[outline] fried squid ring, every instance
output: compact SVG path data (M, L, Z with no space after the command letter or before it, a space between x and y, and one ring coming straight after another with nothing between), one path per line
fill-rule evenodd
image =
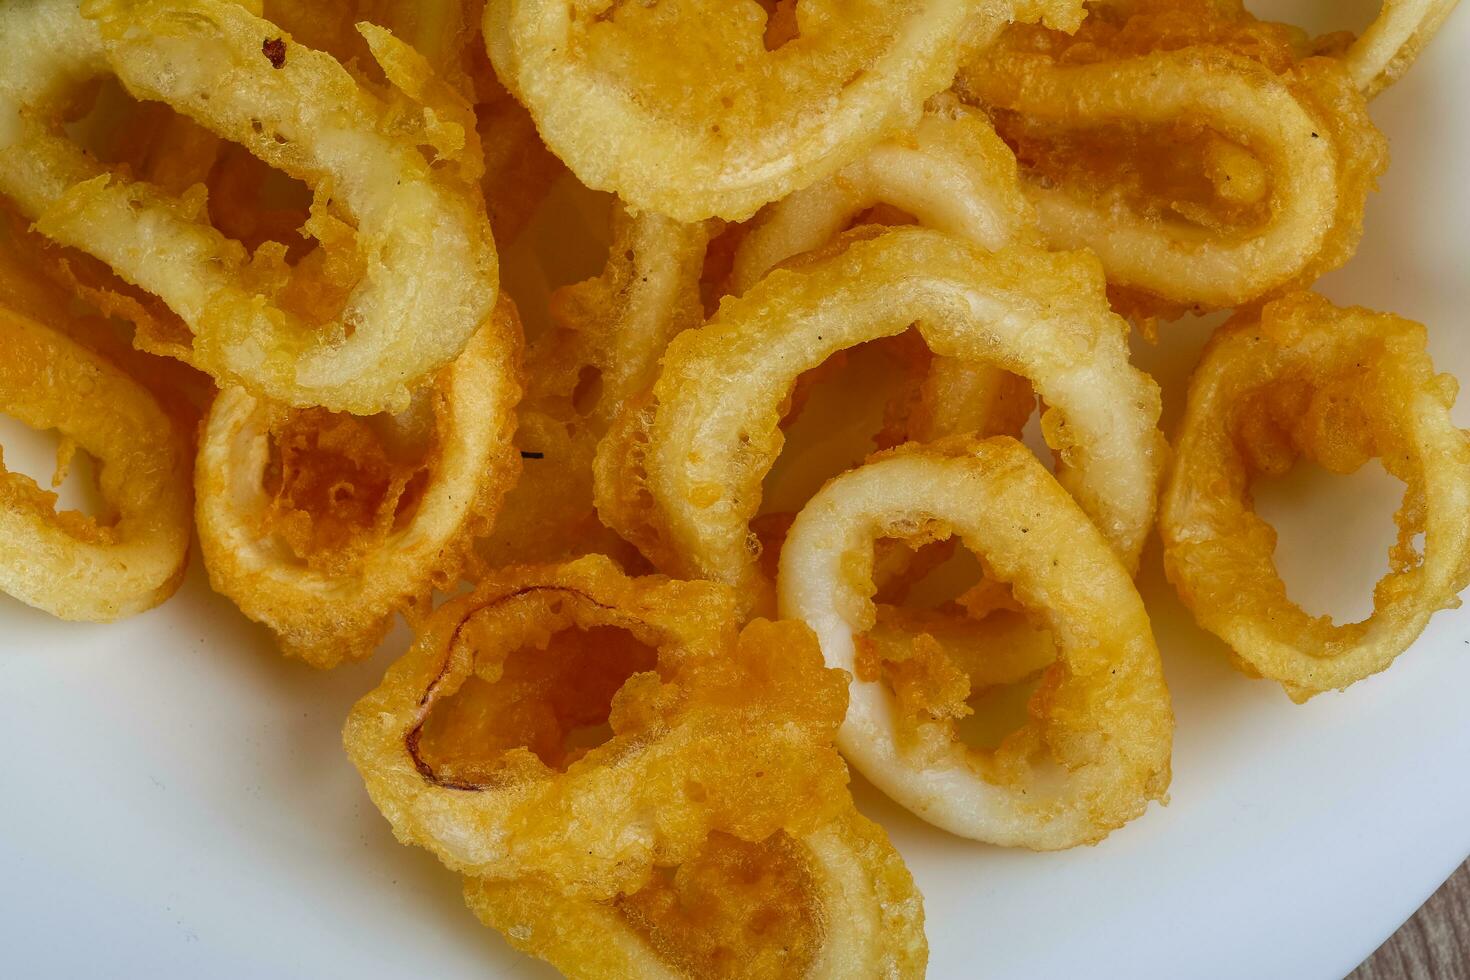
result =
M192 342L167 349L217 377L286 404L368 414L407 407L410 390L457 355L494 306L497 282L496 250L472 174L461 174L452 148L463 145L465 131L429 108L384 101L364 88L332 57L296 44L270 23L224 0L97 0L82 15L77 0L24 0L0 6L0 28L8 53L0 67L0 192L11 197L44 235L103 259L126 281L160 297L189 327ZM203 219L204 196L194 190L177 197L109 170L85 155L60 129L60 113L86 81L112 73L138 98L165 102L269 164L311 185L317 195L308 231L322 241L322 261L286 266L283 245L264 245L252 255ZM298 282L296 272L318 274L332 264L351 287L325 312L315 284ZM404 79L391 60L385 66L391 79Z
M600 276L556 291L551 302L552 329L533 342L527 361L530 387L520 409L519 444L526 459L520 481L511 492L494 533L479 549L490 566L559 560L597 551L622 558L630 549L599 522L593 502L592 469L597 443L627 401L650 384L663 351L674 336L703 322L701 280L708 244L719 222L684 224L647 212L635 216L617 207L612 217L612 239L607 266Z
M69 453L80 447L100 463L99 487L111 519L98 521L74 511L56 512L56 497L23 474L8 472L0 461L0 591L63 619L105 622L145 611L168 599L179 586L186 566L190 532L189 456L186 440L152 395L118 368L64 335L0 307L0 411L37 430L58 429L63 439L56 483L64 473Z
M1359 239L1365 198L1388 163L1386 144L1341 66L1326 58L1297 60L1289 35L1274 26L1225 18L1194 6L1114 21L1098 10L1075 38L1022 26L962 71L959 90L989 107L1002 136L1016 149L1044 237L1056 248L1090 248L1101 258L1111 285L1138 295L1124 307L1147 316L1234 307L1307 284L1349 259Z
M1343 64L1357 86L1367 98L1372 98L1398 80L1414 62L1457 5L1458 0L1383 0L1379 16L1347 49L1342 57Z
M914 132L887 141L831 177L768 206L741 239L733 258L729 290L739 296L780 263L826 245L863 213L880 204L898 208L925 226L961 237L992 250L1016 243L1037 244L1034 212L1020 187L1015 159L981 112L959 104L953 97L935 97ZM908 437L923 441L958 433L1019 434L1036 405L1029 384L990 365L936 357L924 375L906 428Z
M781 450L783 406L798 377L846 347L902 332L917 321L917 330L936 355L989 363L1026 378L1048 406L1041 420L1046 439L1058 456L1058 477L1112 543L1126 565L1134 568L1152 520L1167 448L1157 427L1160 410L1158 386L1128 362L1127 324L1107 308L1101 271L1091 256L1015 246L993 253L933 230L905 227L890 230L799 268L776 270L739 299L727 299L706 326L673 339L654 387L627 407L598 449L595 485L600 516L666 573L734 584L756 609L769 598L771 584L758 568L759 545L748 526L760 507L763 479Z
M1387 668L1418 636L1435 610L1459 606L1458 593L1470 583L1470 443L1449 415L1458 387L1453 377L1434 374L1420 324L1358 308L1338 309L1314 294L1298 294L1270 304L1256 317L1243 313L1213 336L1192 379L1177 444L1177 460L1164 495L1160 521L1166 573L1201 626L1225 640L1243 672L1279 681L1296 702L1343 687ZM1328 616L1313 617L1291 602L1274 564L1275 531L1252 510L1249 488L1253 476L1283 474L1300 455L1335 473L1350 473L1373 457L1407 486L1396 520L1400 536L1390 552L1390 572L1375 586L1373 615L1361 622L1336 626Z
M608 559L592 555L566 565L510 569L486 579L474 593L451 601L433 614L414 646L352 711L344 735L349 754L400 840L429 848L453 870L497 879L532 876L594 899L641 887L657 864L681 864L716 829L753 842L782 829L798 835L820 827L846 797L846 771L830 742L846 704L842 675L825 669L811 633L799 624L755 622L737 635L734 596L715 584L626 578ZM601 745L588 737L608 731Z
M515 948L549 962L571 980L672 980L721 976L830 978L879 977L900 980L923 977L928 948L923 932L923 902L906 867L881 829L850 807L831 823L798 839L781 832L755 844L715 833L683 864L665 869L639 891L600 902L571 897L536 881L465 880L465 902L484 923L500 931Z
M488 532L502 498L519 470L519 457L512 445L518 396L520 327L509 298L501 298L497 313L402 417L365 418L276 405L233 387L219 393L203 428L196 470L197 521L202 551L213 588L274 633L283 651L322 669L368 656L384 636L397 612L427 610L433 588L450 589L458 582L474 538Z
M985 441L956 440L888 452L830 482L798 515L781 554L780 577L781 614L803 620L817 632L827 663L856 675L838 742L846 757L879 788L923 819L953 833L992 843L1050 851L1098 841L1163 797L1169 781L1173 718L1149 619L1128 572L1103 537L1032 455L1013 439L1002 437ZM875 624L872 575L875 540L887 536L942 540L957 534L998 580L1010 584L1019 602L1050 629L1058 652L1030 706L1030 720L992 752L970 748L957 740L952 721L968 687L933 704L909 704L857 662L856 640Z
M885 137L917 121L924 100L949 86L962 53L990 39L1017 5L991 0L805 0L780 3L772 15L757 1L669 0L655 4L591 0L489 0L483 31L497 74L531 111L548 146L591 188L613 191L638 210L653 210L687 222L713 217L746 219L762 205L838 170ZM1082 12L1077 0L1024 5L1032 15L1046 14L1053 23L1074 27Z

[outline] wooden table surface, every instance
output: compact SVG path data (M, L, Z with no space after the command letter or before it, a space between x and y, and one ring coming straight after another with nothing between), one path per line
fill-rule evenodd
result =
M1470 980L1470 862L1466 862L1411 919L1350 976L1348 980Z

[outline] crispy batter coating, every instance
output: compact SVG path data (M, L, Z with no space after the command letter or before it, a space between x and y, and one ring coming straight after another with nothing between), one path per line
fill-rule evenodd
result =
M1348 73L1333 59L1307 57L1306 36L1285 26L1257 21L1235 3L1211 0L1144 0L1098 6L1076 35L1017 25L962 71L958 90L988 107L1001 135L1015 150L1044 235L1055 248L1091 248L1102 259L1119 308L1141 318L1239 306L1307 285L1351 257L1360 238L1365 199L1387 164L1387 149Z
M187 344L161 344L158 351L185 358L218 378L287 404L367 414L406 407L411 390L456 356L493 308L497 286L497 255L480 195L473 113L410 47L369 26L365 37L392 89L367 89L329 55L300 45L275 25L226 0L96 0L82 14L75 0L39 0L0 7L0 29L9 53L0 68L0 146L0 187L46 236L99 257L127 281L162 299L188 326ZM178 195L128 177L90 158L60 130L60 113L79 86L112 73L140 99L164 102L314 189L310 235L357 257L333 271L330 260L287 264L285 245L270 242L250 253L208 223L206 192L198 185ZM292 302L292 294L313 294L328 283L341 286L339 309ZM286 47L274 56L263 51L263 44L279 39Z
M1436 610L1459 606L1458 593L1470 584L1470 442L1449 416L1459 386L1451 376L1435 373L1425 349L1425 329L1417 323L1359 308L1339 309L1314 294L1302 293L1269 304L1257 315L1242 313L1214 335L1193 376L1177 442L1177 459L1164 496L1160 520L1167 575L1200 625L1224 639L1242 671L1279 681L1296 702L1348 685L1388 667L1416 638ZM1301 456L1335 473L1350 473L1373 457L1406 486L1388 573L1374 589L1374 613L1365 621L1337 626L1328 616L1312 617L1290 601L1272 560L1277 534L1252 509L1249 484L1258 474L1283 474Z
M510 299L502 297L495 313L460 356L423 390L411 410L398 416L363 417L275 405L240 388L226 388L215 401L204 426L196 471L197 521L203 554L213 587L274 632L284 652L322 668L370 655L398 613L427 611L433 589L451 589L458 583L475 537L486 534L521 462L512 444L520 389L520 326Z
M179 423L186 441L191 442L199 423L216 391L211 378L176 360L150 354L134 347L134 327L126 315L110 318L105 295L101 304L92 302L94 295L79 287L73 262L91 257L57 247L38 234L26 230L21 219L0 202L0 304L61 333L123 369L133 379L144 386Z
M370 80L377 65L358 23L367 22L388 30L435 66L437 74L456 87L471 85L470 67L475 61L478 42L478 20L483 4L472 0L278 0L263 0L260 15L293 35L300 43L329 53L349 69Z
M620 980L627 977L762 980L793 977L818 978L885 977L894 980L922 977L927 957L921 899L906 868L881 829L850 808L817 831L795 838L782 831L756 843L715 832L682 864L659 868L640 890L600 902L568 896L539 882L467 878L464 897L472 910L519 949L548 961L572 980Z
M484 2L472 0L268 0L263 15L297 37L298 42L331 53L366 84L380 83L375 59L357 26L363 20L384 28L423 55L437 76L473 103L474 121L484 172L480 184L496 243L503 248L515 240L557 177L566 169L544 146L529 114L497 79L479 34ZM460 99L440 99L439 102L458 103Z
M1058 459L1059 477L1130 567L1135 566L1153 514L1167 448L1157 427L1160 405L1157 385L1128 363L1126 323L1108 310L1096 261L1081 253L1062 254L1015 246L993 253L937 231L897 227L795 268L775 271L739 299L727 299L705 327L677 336L664 356L662 372L650 391L630 402L598 448L595 491L600 515L666 573L735 584L749 608L760 609L770 600L771 584L759 571L759 546L748 525L761 507L761 482L781 449L783 404L801 373L857 343L901 333L913 322L934 354L993 364L1027 379L1046 402L1043 430Z
M1146 611L1129 575L1104 537L1034 457L1013 439L1001 437L982 441L963 439L899 447L829 482L798 516L781 551L780 611L814 627L829 665L853 673L849 710L837 740L847 758L880 789L925 820L956 834L998 844L1050 850L1097 842L1163 797L1169 782L1173 717ZM981 558L991 579L1009 584L1019 605L1048 631L1056 653L1029 705L1030 719L993 749L974 748L958 739L953 722L969 713L970 677L963 662L932 634L919 633L904 647L874 650L865 635L881 624L874 603L874 542L881 538L940 541L954 535ZM889 633L904 623L890 619L883 627Z
M876 602L874 623L858 642L859 676L864 680L887 679L891 685L900 674L916 674L916 668L927 664L925 684L955 669L964 677L965 687L960 702L989 687L1019 683L1051 665L1057 658L1056 646L1049 629L1037 626L1021 607L992 609L977 612L948 604L936 610L916 609ZM955 718L971 714L969 709L955 713ZM934 654L942 655L942 664Z
M553 0L489 0L483 24L487 47L500 77L531 111L547 144L591 188L614 191L634 208L658 212L686 222L715 217L745 219L766 203L830 175L888 136L916 122L925 100L949 86L960 59L1018 13L1074 28L1082 6L1077 0L1016 4L1003 0L803 0L793 6L722 0L665 0L659 3Z
M74 511L56 511L57 496L23 474L6 471L0 455L0 590L65 620L110 621L150 609L170 597L180 584L186 565L190 534L189 451L183 433L148 391L113 364L70 338L6 308L0 309L0 411L37 430L57 429L64 439L55 484L60 484L71 451L84 450L100 463L98 482L108 512L100 521Z
M429 618L412 650L390 669L382 684L354 707L344 735L348 751L401 841L426 846L450 867L476 876L535 877L582 896L605 898L643 886L657 864L680 864L715 830L756 842L781 829L800 835L819 827L845 799L846 770L829 742L845 708L844 679L823 667L811 633L800 624L757 621L737 633L734 597L723 586L655 578L629 579L606 558L590 556L565 565L507 569L484 580L474 593L451 601Z

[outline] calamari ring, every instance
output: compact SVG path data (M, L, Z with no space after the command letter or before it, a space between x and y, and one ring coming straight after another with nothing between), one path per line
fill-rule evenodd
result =
M666 0L657 4L590 0L490 0L483 19L486 44L499 76L530 110L547 145L591 188L613 191L638 210L653 210L689 223L714 216L743 220L767 203L840 169L884 137L914 123L925 100L949 86L962 53L989 41L1013 12L1011 2L963 0L800 0L781 38L766 33L782 23L754 0ZM1040 4L1051 22L1075 27L1083 12L1077 0Z
M705 320L700 287L708 244L719 222L683 224L650 212L636 215L614 208L608 264L598 277L558 290L551 299L552 328L532 343L528 357L529 390L521 405L518 443L526 457L520 481L511 491L494 532L478 549L490 566L561 560L580 554L599 552L622 558L630 549L599 522L593 502L592 469L597 444L627 400L649 385L670 339Z
M385 420L386 426L421 429L408 441L432 447L406 465L398 461L391 445L382 454L380 473L367 467L381 440L369 435L374 420L276 406L240 388L225 388L214 402L203 429L196 469L197 522L203 556L213 588L275 633L283 651L322 669L370 655L398 613L428 609L433 588L450 589L458 582L474 537L485 534L520 464L512 444L519 394L520 326L509 298L502 298L495 314L421 396L424 419ZM323 520L348 524L347 541L324 540ZM299 465L282 459L281 437L289 431L298 443Z
M936 96L913 131L884 142L836 174L766 207L742 238L734 254L729 292L740 296L774 267L826 245L874 205L887 204L913 216L921 225L961 237L992 250L1016 243L1039 244L1034 211L1020 188L1015 157L995 133L984 114L949 97ZM915 416L909 420L907 436L922 441L967 431L989 434L1018 434L1034 408L1035 400L1027 383L991 366L935 357L918 392Z
M1370 99L1397 81L1411 66L1457 5L1458 0L1383 0L1379 16L1348 48L1341 60L1360 91Z
M332 57L297 45L271 24L224 0L93 0L83 17L77 0L25 0L0 6L0 34L6 38L7 56L0 68L0 187L47 237L98 256L128 282L160 297L190 327L193 345L172 351L215 376L286 404L367 414L406 407L411 388L455 357L494 307L498 259L475 183L453 166L434 167L419 146L443 143L447 124L433 110L386 103L365 89ZM59 130L59 113L81 84L112 72L139 98L163 101L315 189L315 230L356 228L341 248L351 254L360 275L337 314L318 327L275 299L292 278L278 245L251 254L201 219L205 199L195 190L178 197L125 178L90 159Z
M113 364L65 336L5 308L0 308L0 411L35 429L59 429L65 447L82 448L100 462L99 489L114 519L104 524L74 511L56 512L56 497L24 475L0 469L0 591L63 619L105 622L138 613L160 604L177 590L186 568L190 534L189 453L185 438L151 394Z
M782 447L782 405L800 375L847 347L904 331L913 323L935 355L991 363L1027 379L1048 406L1042 417L1043 434L1058 456L1058 477L1107 536L1127 567L1134 568L1152 521L1167 448L1157 426L1161 402L1157 385L1128 362L1127 324L1108 309L1101 272L1092 256L1013 246L993 253L933 230L902 226L850 244L844 251L796 268L774 271L739 299L727 299L706 326L675 337L664 356L662 372L651 390L630 404L597 449L596 500L602 518L666 573L734 584L756 609L769 597L771 584L758 568L759 547L748 526L760 506L762 481Z
M629 579L607 558L592 555L565 565L509 569L487 578L474 593L450 601L431 616L414 646L353 709L343 735L349 754L400 840L428 848L455 871L496 878L535 877L572 892L600 899L640 887L656 864L680 864L715 829L755 841L783 829L798 835L819 827L845 799L846 770L830 741L846 705L842 675L825 669L811 633L800 624L755 622L737 634L734 596L722 586L657 578ZM580 735L606 722L611 739L586 750Z
M903 980L923 977L927 959L922 900L905 865L881 829L850 807L828 825L797 839L781 832L757 844L713 834L693 857L635 893L600 902L568 896L540 882L466 878L464 891L467 904L485 924L500 931L515 948L549 962L571 980L674 980L733 975L748 977L802 977L811 980L869 977Z
M959 835L1003 845L1049 850L1096 842L1144 811L1149 801L1162 799L1169 781L1173 718L1148 617L1129 574L1105 539L1027 449L1007 437L982 441L958 440L902 447L834 479L799 513L782 551L779 582L782 615L801 619L817 632L828 664L856 675L838 744L849 760L881 790L930 823ZM893 692L856 663L856 639L874 625L873 544L880 537L960 537L998 580L1010 583L1019 601L1051 629L1058 663L1047 668L1025 726L992 751L973 750L956 740L952 723L942 716L905 719Z
M1242 224L1215 227L1168 201L1157 215L1068 176L1030 172L1023 157L1024 186L1036 207L1043 236L1056 248L1090 248L1101 258L1111 285L1139 292L1161 307L1147 312L1175 316L1187 310L1227 309L1306 284L1348 260L1360 238L1364 200L1387 163L1387 148L1345 72L1331 59L1309 59L1273 69L1227 47L1231 38L1179 48L1095 59L1097 50L1085 27L1076 40L1049 34L1054 50L1036 50L1025 42L1040 33L1026 30L990 50L963 70L959 90L995 110L1015 116L1022 131L1079 130L1114 125L1142 128L1201 126L1218 137L1207 149L1207 163L1227 182L1234 166L1247 181L1223 185L1248 194ZM1076 64L1062 59L1073 47L1092 55Z
M1384 669L1413 642L1437 609L1458 607L1458 593L1470 584L1470 440L1449 418L1458 385L1449 375L1436 375L1426 352L1422 325L1358 308L1338 309L1320 297L1305 292L1268 304L1257 317L1242 313L1213 336L1193 376L1177 444L1177 460L1165 492L1160 517L1166 573L1201 626L1226 641L1240 670L1279 681L1298 703L1326 690L1340 689ZM1390 552L1390 571L1374 589L1374 612L1363 622L1335 626L1330 617L1312 617L1290 601L1273 561L1276 532L1252 511L1249 488L1253 475L1283 473L1302 455L1332 472L1348 474L1373 457L1407 487L1396 518L1400 537Z

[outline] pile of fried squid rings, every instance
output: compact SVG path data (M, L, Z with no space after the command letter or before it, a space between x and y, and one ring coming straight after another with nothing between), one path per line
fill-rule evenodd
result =
M1314 37L1223 0L6 0L0 12L0 413L61 436L56 486L77 453L95 460L101 513L59 510L56 493L0 466L0 590L66 620L110 621L155 607L180 587L195 532L211 586L272 633L283 653L324 669L371 655L401 614L417 637L346 719L345 747L395 834L463 875L468 906L513 945L575 977L916 977L927 964L921 896L886 834L854 809L847 765L931 825L974 840L1044 851L1096 843L1167 795L1174 720L1148 613L1134 584L1145 542L1157 527L1168 581L1245 673L1276 681L1298 702L1383 671L1470 582L1470 441L1449 417L1458 385L1429 362L1424 327L1385 313L1335 307L1309 288L1355 253L1365 204L1389 158L1367 103L1409 67L1456 0L1388 0L1363 34ZM1293 605L1274 565L1275 531L1252 510L1251 485L1302 460L1345 474L1375 458L1406 486L1389 567L1367 620L1342 626ZM589 247L582 228L546 216L567 192L607 204L606 265L592 278L501 289L501 266L536 228L553 253ZM1130 361L1130 330L1157 339L1182 315L1232 310L1199 359L1178 431L1164 438L1159 385ZM1019 440L1037 410L1047 464Z

